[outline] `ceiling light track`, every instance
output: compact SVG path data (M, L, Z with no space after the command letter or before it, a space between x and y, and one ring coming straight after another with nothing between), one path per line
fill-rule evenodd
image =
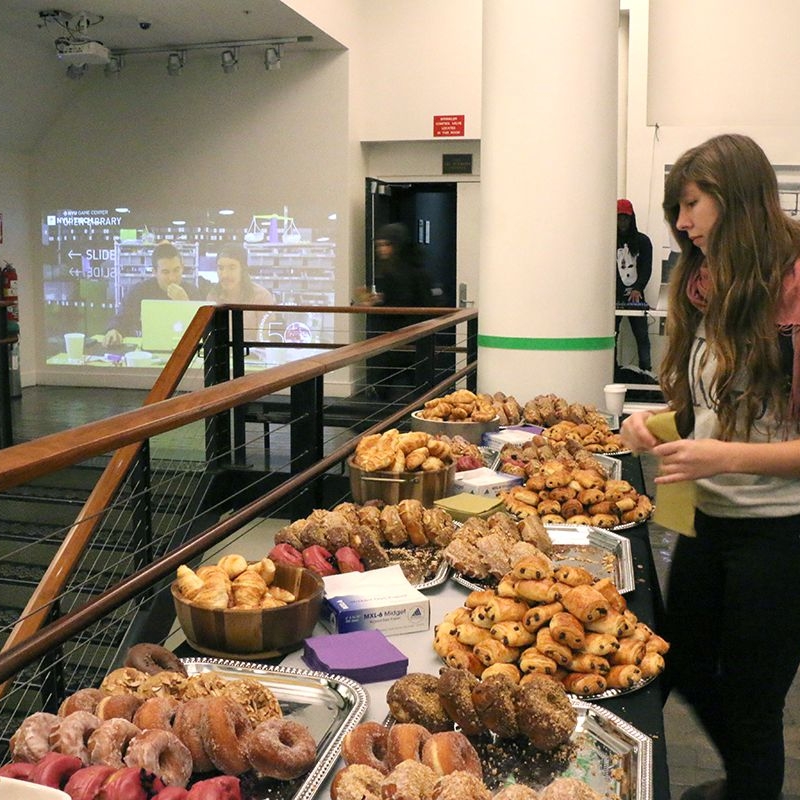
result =
M218 49L222 50L246 47L264 47L271 46L276 47L281 45L308 42L314 41L312 36L298 36L296 37L276 37L260 39L205 42L200 43L136 48L110 48L112 55L131 55L185 52L199 50Z

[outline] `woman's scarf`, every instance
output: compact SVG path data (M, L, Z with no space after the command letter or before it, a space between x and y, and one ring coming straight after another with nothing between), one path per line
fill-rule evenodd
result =
M790 413L793 418L800 418L800 259L798 259L784 278L776 316L776 324L781 334L791 334L793 347L793 365L790 402ZM711 286L710 272L705 262L689 277L686 290L689 301L704 314L707 307L707 300Z

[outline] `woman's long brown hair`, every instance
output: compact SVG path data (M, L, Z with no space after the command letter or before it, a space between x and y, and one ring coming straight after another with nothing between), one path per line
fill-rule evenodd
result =
M800 254L800 225L788 217L780 207L776 174L763 151L751 138L731 133L713 138L683 154L668 173L663 206L665 215L682 252L671 276L667 351L661 367L661 381L665 396L681 421L690 418L692 411L689 362L694 337L702 314L687 298L687 282L706 259L711 281L705 318L707 345L718 363L709 391L720 421L722 439L731 439L736 432L746 440L755 421L768 409L778 419L787 420L789 379L781 363L776 316L783 278ZM681 192L689 181L716 200L719 217L707 239L707 256L694 246L686 233L677 229ZM736 382L744 376L747 383Z

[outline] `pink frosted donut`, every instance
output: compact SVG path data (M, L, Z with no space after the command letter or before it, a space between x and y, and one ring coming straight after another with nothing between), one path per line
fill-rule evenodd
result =
M190 752L174 733L165 730L153 729L144 731L132 739L128 747L124 760L126 766L144 769L160 777L166 785L179 786L186 786L192 773L192 761Z
M89 737L87 745L91 764L102 764L118 768L125 766L124 759L130 741L142 731L130 721L120 718L115 718L102 722Z
M90 761L87 743L90 736L101 725L101 720L95 715L87 711L75 711L60 720L59 724L52 729L50 736L51 749L63 754L75 756L81 760L84 765L88 765Z
M60 720L56 715L45 712L36 712L26 718L12 736L9 743L13 761L29 762L34 763L41 759L51 749L50 738L54 728L59 724Z

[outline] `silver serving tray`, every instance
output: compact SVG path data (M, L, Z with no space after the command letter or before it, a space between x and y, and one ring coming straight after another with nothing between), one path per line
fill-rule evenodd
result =
M206 672L213 672L229 680L247 677L260 681L271 690L279 702L285 717L298 721L308 727L317 743L316 764L308 774L292 781L263 780L255 784L253 792L247 792L248 799L257 800L312 800L340 755L342 739L359 723L367 710L368 698L362 685L346 677L326 673L279 666L264 666L247 662L199 658L201 659L182 659L189 675Z
M555 548L552 559L557 563L564 563L585 568L597 578L610 577L621 594L635 590L635 582L630 541L624 537L604 529L586 526L548 525L545 527ZM480 591L496 584L496 580L483 582L464 576L453 569L452 580L469 589Z
M417 590L422 591L442 585L448 578L450 573L450 565L442 555L439 566L435 574L428 580L419 584L413 585Z
M517 740L509 741L496 738L472 738L484 766L484 780L492 792L499 790L506 782L524 783L534 789L541 789L557 777L573 777L585 782L602 797L617 800L652 800L652 739L624 720L604 708L574 697L569 698L577 713L577 724L568 744L550 753L537 752L530 746L522 748ZM394 721L390 715L385 721L385 725L392 725Z

